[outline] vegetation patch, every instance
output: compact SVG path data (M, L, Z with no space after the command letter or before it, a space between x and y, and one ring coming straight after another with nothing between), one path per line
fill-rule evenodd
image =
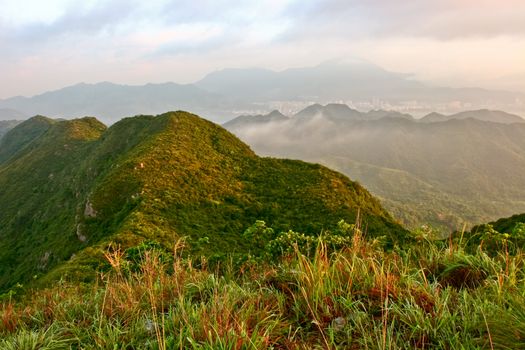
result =
M171 252L155 240L124 250L114 246L104 254L110 268L98 274L96 283L84 284L63 282L55 287L37 290L22 297L5 296L0 309L0 335L5 349L19 348L22 343L46 349L76 348L229 349L388 349L451 349L460 348L517 349L523 347L525 330L524 270L525 254L520 248L513 256L502 252L489 255L479 249L470 254L464 244L416 239L402 248L387 250L373 238L366 238L357 226L340 222L337 226L342 230L318 234L313 250L300 235L276 234L274 229L259 221L246 230L245 235L260 233L275 237L258 254L237 264L234 256L214 267L196 262L183 251L188 248L181 240ZM277 255L270 243L278 239L281 248ZM433 266L441 266L433 275L429 274ZM342 237L346 239L339 245L332 245ZM480 273L468 277L473 270Z

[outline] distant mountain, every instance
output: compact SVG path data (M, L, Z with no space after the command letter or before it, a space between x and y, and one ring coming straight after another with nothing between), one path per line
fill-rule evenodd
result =
M455 119L450 116L449 116L439 113L435 112L431 112L433 113L430 113L418 120L421 122L429 122L427 123L440 122L447 121L453 119Z
M334 121L348 121L364 119L362 113L358 111L351 108L344 104L329 104L325 106L319 104L315 104L308 107L294 115L294 119L300 120L303 122L307 120L311 120L317 118L323 118L327 120Z
M517 115L512 114L501 111L497 111L489 110L483 109L485 110L466 111L450 115L445 115L437 113L431 113L420 119L421 122L441 122L456 119L460 120L470 118L485 121L508 124L515 123L525 123L525 119Z
M348 103L355 110L373 110L367 119L382 118L382 110L399 110L419 117L431 111L454 113L467 109L496 109L525 114L525 95L520 93L472 88L452 88L428 86L412 79L409 75L390 72L372 64L358 61L350 62L339 62L331 61L312 67L288 69L280 72L264 69L227 69L211 73L193 84L181 84L171 83L131 86L108 83L80 84L30 97L15 97L0 101L0 109L15 110L26 116L43 115L66 118L89 116L96 116L110 124L128 115L153 114L176 109L191 110L212 121L224 122L240 115L266 114L275 109L285 112L289 116L314 103L339 105ZM14 115L3 119L18 119Z
M5 108L0 108L0 121L14 120L18 120L25 119L29 116L19 111L13 109Z
M259 101L277 100L281 101L292 100L317 101L333 101L351 99L370 99L375 96L379 98L398 94L398 90L415 92L424 87L421 83L409 80L406 75L389 72L379 67L369 63L359 61L347 63L331 61L312 67L286 69L279 72L261 69L226 69L209 74L195 84L208 91L238 96L241 98Z
M130 115L163 113L168 110L179 109L188 109L198 112L206 111L208 117L211 109L220 115L223 105L229 100L203 90L193 85L182 85L173 83L157 84L149 84L141 86L127 86L104 82L96 84L86 84L82 83L55 91L47 92L30 98L22 97L16 97L0 101L0 108L4 107L20 110L29 115L48 115L65 118L89 116L97 116L107 122L112 123Z
M312 105L300 111L293 116L293 119L303 122L306 120L311 120L317 118L322 118L334 122L345 122L361 120L375 120L385 118L397 118L413 120L413 116L394 111L378 110L372 110L365 113L351 108L345 104L330 103L325 106L318 104Z
M21 122L17 120L8 120L6 121L0 120L0 141L2 138L7 132Z
M340 62L330 61L314 67L288 69L278 72L261 69L226 69L212 73L194 84L208 91L236 97L244 101L261 103L271 101L288 101L316 103L324 104L336 101L350 102L358 109L367 109L384 108L410 111L420 114L425 111L444 110L453 112L470 108L494 108L521 112L525 111L525 94L502 91L492 91L476 88L461 88L431 87L411 79L409 75L390 72L370 63L357 61L351 62Z
M303 123L308 120L321 119L333 122L349 122L361 120L375 120L385 118L397 118L411 120L415 120L412 116L395 111L375 110L367 112L361 112L351 108L344 104L338 104L332 103L325 106L318 104L314 104L302 110L290 117L288 117L276 110L264 115L245 115L232 119L222 125L228 129L235 130L244 126L264 125L265 124L282 122L287 121L291 121L299 123Z
M414 117L409 114L399 112L395 111L379 110L372 110L368 112L367 111L365 119L368 120L375 120L385 118L399 118L403 119L414 120Z
M368 100L374 97L379 98L393 97L397 99L406 92L421 94L420 90L426 88L423 84L410 80L403 74L389 72L377 66L364 62L339 63L331 61L312 67L288 69L280 72L258 69L227 69L211 73L195 84L208 91L215 92L221 91L226 94L257 101L267 101L271 100L284 101L291 100L314 101L318 102L344 100Z
M220 126L184 112L172 112L155 117L143 116L123 119L108 129L94 118L59 121L41 117L32 118L12 129L0 143L3 154L0 160L0 289L32 280L35 275L42 276L41 283L66 276L85 280L102 264L104 251L112 244L128 247L147 239L153 239L170 247L178 238L186 237L186 252L216 260L228 253L249 252L254 243L242 237L242 232L257 220L263 220L276 229L286 231L291 228L307 234L314 234L335 227L340 219L354 222L359 210L368 236L384 236L391 241L402 240L406 233L365 189L343 175L321 166L297 161L257 157L250 148Z
M228 124L228 129L252 146L255 151L260 154L318 162L340 171L360 182L382 199L384 205L399 219L410 226L428 223L448 231L457 229L464 222L472 224L510 215L516 212L525 212L525 156L525 123L508 124L482 121L475 118L476 112L462 113L469 118L425 123L387 113L371 113L387 116L379 119L367 118L368 113L361 113L342 106L327 106L313 105L286 120L263 124Z
M245 125L263 124L267 123L283 121L289 119L280 112L275 110L265 115L258 115L252 116L250 115L240 116L229 121L224 124L225 128L231 127L235 127Z

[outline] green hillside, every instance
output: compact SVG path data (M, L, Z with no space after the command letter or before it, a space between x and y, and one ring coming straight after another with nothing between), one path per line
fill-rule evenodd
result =
M521 223L525 223L525 213L523 214L518 214L507 218L503 218L499 219L494 222L490 223L493 225L494 229L500 232L511 232L517 225ZM475 231L475 229L472 230Z
M106 128L94 119L83 119L71 121L56 122L37 118L24 123L10 132L3 141L2 150L11 150L11 158L0 166L0 201L2 209L0 213L0 283L2 287L8 286L41 272L63 260L79 249L78 241L73 236L78 206L88 187L79 170L79 162L88 155L94 142ZM32 140L28 139L29 133L40 134ZM47 126L47 130L42 131L42 126ZM20 134L25 138L16 138Z
M359 210L368 236L388 236L390 241L404 238L405 232L364 188L338 173L321 166L297 161L258 157L247 146L221 127L185 112L173 112L154 117L144 116L124 119L108 129L94 118L86 118L69 121L56 121L40 117L32 118L13 129L3 138L0 177L0 289L44 275L46 281L69 274L83 279L93 275L93 267L100 266L102 254L110 243L131 246L145 239L154 239L169 247L180 237L187 237L188 252L217 259L235 252L248 252L254 244L240 234L257 220L264 220L277 231L285 231L291 228L307 234L318 234L321 230L333 228L340 219L353 223Z
M246 261L240 267L227 263L220 268L199 265L190 257L181 256L180 248L167 252L150 243L124 252L107 250L108 268L100 273L96 283L82 284L65 281L21 296L5 297L0 305L0 349L216 349L233 350L290 349L525 349L525 255L521 247L516 250L489 250L487 240L473 245L465 239L440 241L432 240L423 232L415 233L414 240L392 250L385 250L374 240L369 240L349 225L344 225L353 231L338 249L332 249L331 235L319 235L313 250L301 251L293 240L286 241L292 252L272 259ZM137 252L143 257L137 260Z
M18 124L21 122L17 120L10 120L6 121L0 120L0 141L6 133Z
M486 251L493 254L497 252L504 251L507 253L516 254L522 251L525 246L525 213L511 216L507 218L501 218L495 221L475 226L469 232L455 232L453 236L456 241L462 241L471 248L477 249L479 245Z
M454 231L461 227L465 221L470 222L476 222L480 220L479 212L466 198L443 191L438 186L427 183L409 172L397 169L376 166L365 163L361 163L345 157L328 157L311 159L311 160L324 164L362 183L366 183L366 188L372 193L379 198L383 206L396 218L409 227L415 227L422 224L430 225L435 228L443 228L443 234Z
M0 142L0 164L6 161L17 153L23 151L24 147L30 144L32 141L41 136L48 130L55 121L49 118L37 116L23 122L4 136Z

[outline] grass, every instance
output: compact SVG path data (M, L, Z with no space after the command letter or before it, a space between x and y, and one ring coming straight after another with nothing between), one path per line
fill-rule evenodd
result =
M525 347L525 254L520 249L510 257L504 253L488 255L481 249L470 253L457 243L444 244L423 239L405 248L385 252L376 242L366 240L356 231L350 243L341 250L331 251L321 239L313 255L303 255L298 248L274 262L248 262L239 267L227 262L213 269L201 263L197 269L190 258L183 258L183 244L179 242L168 260L156 249L143 251L137 265L130 265L129 254L117 248L105 253L112 270L100 275L97 283L82 285L63 282L54 288L36 291L18 300L5 300L0 310L0 349L95 349L317 349L515 349Z

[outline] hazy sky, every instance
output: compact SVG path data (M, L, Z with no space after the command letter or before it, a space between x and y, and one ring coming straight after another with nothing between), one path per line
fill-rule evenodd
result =
M16 95L30 95L80 82L108 81L131 84L172 81L179 82L193 82L208 72L227 67L262 67L274 69L314 65L329 59L359 58L379 65L389 70L413 74L416 79L440 85L501 88L525 91L525 0L257 0L251 1L233 0L144 0L0 0L0 98Z

